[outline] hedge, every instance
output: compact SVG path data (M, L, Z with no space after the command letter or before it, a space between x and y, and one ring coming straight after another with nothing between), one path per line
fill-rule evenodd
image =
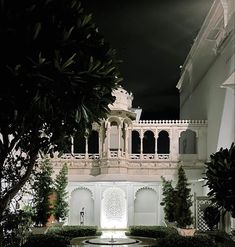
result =
M31 235L29 236L27 242L22 246L25 247L44 247L48 246L53 247L67 247L68 243L69 245L69 240L62 236L60 236L52 234L40 234L36 235Z
M97 226L64 226L60 227L52 227L48 229L47 234L52 234L62 236L71 239L77 237L91 236L95 236L97 233Z
M160 239L159 239L156 246L172 247L215 247L217 246L211 238L207 236L199 236L201 235L190 237L185 237L178 235L170 235L164 238Z
M149 237L154 238L163 238L169 235L174 234L172 235L176 235L178 234L176 229L175 228L160 226L130 226L129 229L129 234L133 236Z

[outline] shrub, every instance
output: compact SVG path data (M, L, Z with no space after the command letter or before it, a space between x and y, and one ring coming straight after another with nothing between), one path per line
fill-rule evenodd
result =
M176 197L176 191L173 187L172 185L172 181L167 181L164 177L160 177L162 178L163 186L163 199L161 203L159 204L162 206L164 206L165 220L169 222L175 222L176 220L175 210L171 210L175 207Z
M27 242L22 246L25 247L44 247L48 246L53 247L68 247L66 246L70 243L69 242L65 237L52 234L39 234L37 235L32 235L28 238Z
M228 213L229 211L234 219L235 217L235 178L235 146L233 142L230 149L225 148L225 149L221 148L218 152L210 155L210 162L206 162L206 180L207 180L206 184L209 188L208 196L212 199L212 202L216 202L219 207L225 209Z
M95 236L97 232L97 227L95 226L65 226L61 227L52 227L48 229L47 234L51 234L65 237L69 239L71 239L77 237L91 236Z
M178 234L176 229L175 228L160 226L131 226L130 225L129 230L130 235L135 236L147 237L156 238L163 238L169 235L174 234L172 235L176 235Z
M31 213L26 211L20 210L13 211L13 212L9 210L5 210L3 219L1 222L3 229L3 246L6 247L18 247L22 245L26 240L29 234L29 231L31 223Z
M218 223L219 223L220 217L220 212L218 208L218 207L212 205L210 206L209 206L205 208L203 216L206 223L210 229L211 230L213 230Z
M185 237L178 235L174 234L176 235L169 235L165 238L159 239L157 246L172 247L216 247L216 246L211 238L207 236L199 236L189 237Z

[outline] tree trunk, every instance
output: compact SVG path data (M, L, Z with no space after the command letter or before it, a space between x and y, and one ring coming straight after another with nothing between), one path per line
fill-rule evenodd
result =
M3 247L3 228L0 224L0 247ZM2 221L2 216L0 216L0 221Z
M3 247L3 225L2 227L3 217L4 211L8 208L11 201L25 184L29 178L34 167L37 157L38 152L35 151L30 158L30 164L29 164L25 173L22 177L20 181L8 190L8 191L4 196L0 197L0 238L0 247Z

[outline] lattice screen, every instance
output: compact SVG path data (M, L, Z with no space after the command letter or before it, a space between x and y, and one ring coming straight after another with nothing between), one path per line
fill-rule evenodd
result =
M205 221L203 216L205 208L211 204L211 202L208 197L197 197L196 200L196 227L199 231L203 231L204 232L208 230L210 230Z

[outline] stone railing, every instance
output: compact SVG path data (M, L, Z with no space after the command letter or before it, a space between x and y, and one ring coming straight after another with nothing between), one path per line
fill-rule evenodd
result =
M125 158L133 160L135 159L140 160L169 160L170 156L170 154L130 154ZM73 154L69 153L65 153L59 158L64 159L71 159L84 160L88 159L92 160L96 160L100 158L100 156L98 153L92 154L79 153ZM110 151L109 156L109 158L116 158L125 157L125 153L123 153L119 155L118 152L119 151Z
M98 153L90 154L92 153L87 154L87 157L85 153L77 153L73 154L69 153L66 153L62 155L61 158L62 159L76 159L80 160L89 159L95 160L100 158L100 155Z
M142 157L142 159L140 154L130 154L129 157L129 159L133 160L134 159L142 160L140 159L146 160L169 160L170 158L170 154L143 154Z
M145 124L152 125L150 124L155 125L205 125L207 124L207 120L141 120L137 122L134 121L134 124Z

